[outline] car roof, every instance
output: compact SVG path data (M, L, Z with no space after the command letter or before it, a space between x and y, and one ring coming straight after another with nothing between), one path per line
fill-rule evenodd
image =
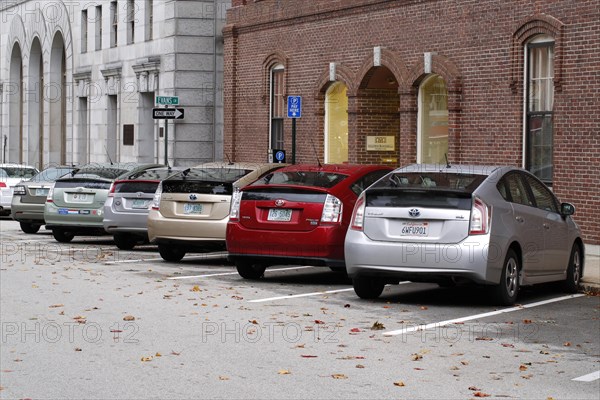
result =
M276 172L293 172L300 171L323 172L333 172L348 175L352 175L364 170L379 169L388 169L392 170L392 167L381 165L345 164L294 164L277 170Z
M243 162L235 162L219 161L214 162L208 162L196 165L197 166L189 167L193 169L200 168L220 168L243 169L247 169L251 170L260 169L264 168L271 167L279 164L267 163Z
M158 167L155 167L128 173L120 176L118 180L121 181L144 180L148 180L149 181L154 180L159 181L165 179L165 177L161 177L158 173L165 171L175 174L179 172L183 171L184 168L180 167L169 167L162 166Z
M437 172L440 173L460 173L464 174L487 175L497 174L501 175L511 170L519 170L521 169L513 166L489 165L456 164L447 166L440 164L413 164L405 166L396 169L392 172L417 172L422 173L426 172L433 173Z
M2 163L4 164L0 164L0 168L4 167L11 168L21 168L34 169L38 170L34 166L22 164L10 163Z

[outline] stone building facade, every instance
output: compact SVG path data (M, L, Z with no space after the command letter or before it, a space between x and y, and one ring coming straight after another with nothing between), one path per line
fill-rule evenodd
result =
M194 165L204 161L221 160L223 119L222 90L223 51L222 28L230 0L48 0L42 1L20 0L0 0L0 137L2 141L2 161L25 163L41 167L51 164L76 164L108 161L163 162L166 147L170 165ZM164 121L152 120L156 96L177 96L184 111L184 119L170 122L165 136ZM168 146L163 142L168 135Z
M266 161L271 149L285 149L289 157L292 147L292 120L287 117L286 97L302 96L302 116L296 120L296 161L314 163L318 160L329 162L377 163L404 165L411 163L449 163L514 165L528 169L546 182L563 201L573 202L577 208L576 218L582 228L587 243L600 244L600 97L600 2L596 0L573 1L495 0L470 1L362 0L319 0L300 2L292 0L233 0L224 30L225 46L225 152L230 158L251 161Z

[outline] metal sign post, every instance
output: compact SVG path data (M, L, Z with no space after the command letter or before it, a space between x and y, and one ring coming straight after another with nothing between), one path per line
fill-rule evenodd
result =
M287 116L292 119L292 164L295 164L296 156L296 119L301 117L302 107L302 100L301 96L288 96L287 101L288 110Z
M153 119L165 119L164 132L164 164L168 166L168 125L169 127L168 119L183 119L184 113L184 109L180 108L176 108L172 109L169 108L170 105L179 105L179 96L156 96L155 101L156 105L164 105L164 109L153 109Z

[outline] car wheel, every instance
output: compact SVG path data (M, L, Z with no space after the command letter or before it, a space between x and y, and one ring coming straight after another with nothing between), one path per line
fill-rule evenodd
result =
M159 244L158 249L161 256L165 261L172 262L179 262L185 255L185 251L179 247L172 245Z
M575 293L578 291L579 285L582 275L582 270L583 264L582 260L581 249L578 244L574 244L571 253L567 270L567 275L566 279L563 284L564 290L569 293Z
M519 288L520 262L517 255L513 249L509 249L503 264L500 282L499 284L493 287L492 296L493 294L494 301L500 305L513 305L517 299Z
M52 229L52 232L53 236L58 242L65 243L71 242L75 236L73 232L62 230L64 229Z
M129 235L121 233L119 233L114 235L114 240L115 244L119 249L124 250L130 250L134 248L137 242L135 237L133 235Z
M251 262L245 261L236 261L235 265L238 272L241 277L251 280L255 280L259 279L263 276L267 266L263 264L256 264Z
M41 226L42 225L34 224L30 223L20 222L20 226L21 230L25 233L32 234L34 234L38 232Z
M379 297L383 291L386 283L382 280L377 278L369 277L359 277L352 280L355 293L362 299L374 299Z

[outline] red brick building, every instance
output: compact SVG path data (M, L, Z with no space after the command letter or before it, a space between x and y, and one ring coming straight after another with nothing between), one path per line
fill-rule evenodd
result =
M225 154L235 160L266 161L270 149L286 149L288 162L292 152L292 121L287 116L286 96L302 96L302 116L297 121L295 162L335 162L382 163L401 165L414 162L443 163L446 155L451 163L506 164L527 168L551 185L560 198L577 205L576 217L589 244L600 244L600 0L482 0L478 1L356 0L233 0L224 31L225 43Z

